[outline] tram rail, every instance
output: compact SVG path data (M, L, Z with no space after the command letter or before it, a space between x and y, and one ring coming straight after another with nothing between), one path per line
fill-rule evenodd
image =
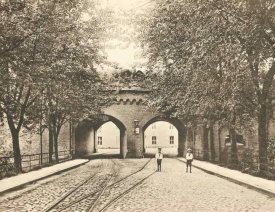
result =
M149 164L152 159L149 159L141 168L126 176L112 183L118 173L115 169L117 166L113 159L112 161L114 164L112 167L112 172L104 182L99 186L100 188L86 194L74 200L62 207L62 203L68 198L75 193L79 191L81 187L85 186L91 180L96 177L97 173L96 173L89 177L81 183L52 204L43 211L46 212L55 211L60 212L75 206L77 204L86 201L87 203L83 203L85 206L85 211L89 212L94 211L96 207L100 207L99 211L104 211L108 208L114 203L118 200L122 198L128 193L138 186L155 173L155 172L149 174L144 177L136 183L125 190L120 194L116 196L109 201L103 207L99 205L99 201L104 194L107 189L111 189L118 184L135 175L143 171L148 164Z

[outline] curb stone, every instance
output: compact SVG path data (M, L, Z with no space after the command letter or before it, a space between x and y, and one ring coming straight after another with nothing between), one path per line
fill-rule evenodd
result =
M48 174L46 174L46 175L33 180L31 180L27 182L25 182L19 185L13 186L15 187L10 188L0 191L0 196L3 196L4 194L9 192L18 190L23 188L27 186L28 185L35 183L39 181L55 175L62 174L60 173L66 172L73 169L77 168L83 165L84 165L90 161L88 160L86 161L85 161L79 164L71 166L71 167L66 168L62 170L58 170L55 172Z

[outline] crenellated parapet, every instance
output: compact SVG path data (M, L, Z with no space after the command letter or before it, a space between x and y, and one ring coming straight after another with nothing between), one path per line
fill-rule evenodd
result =
M117 102L118 105L131 105L135 104L138 105L145 104L145 103L144 99L140 98L141 99L133 98L134 99L128 98L117 98L116 102Z
M116 96L116 100L117 104L122 105L134 105L132 104L139 105L144 105L148 99L148 96L150 92L150 90L137 87L133 87L129 88L120 88L115 90Z

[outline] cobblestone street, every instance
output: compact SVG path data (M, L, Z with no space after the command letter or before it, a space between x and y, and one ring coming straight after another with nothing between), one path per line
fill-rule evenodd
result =
M249 211L270 212L275 211L275 199L267 196L258 192L206 173L197 169L193 169L193 173L185 173L185 164L175 159L164 159L163 164L163 170L161 173L157 173L142 184L139 188L134 190L111 207L110 207L108 211L136 211L134 212L143 211L171 211L175 212L186 211L221 211L225 212L230 211Z
M32 211L36 212L45 211L125 211L189 211L249 211L270 212L275 211L275 199L259 192L255 191L220 178L206 173L197 169L193 169L193 173L185 173L185 164L175 159L164 158L162 172L155 172L156 168L155 160L143 159L130 159L122 160L116 159L94 160L82 166L68 172L56 176L44 183L30 186L28 190L15 195L3 196L0 201L0 211L15 212ZM62 202L55 206L52 205L61 198L63 196ZM74 190L79 184L86 182L76 190ZM73 190L75 191L67 197L64 196Z

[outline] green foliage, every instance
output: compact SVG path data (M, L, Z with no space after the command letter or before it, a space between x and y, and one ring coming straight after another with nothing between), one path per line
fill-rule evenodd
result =
M274 94L273 86L275 73L274 47L275 41L275 6L274 1L268 0L259 1L251 0L217 0L205 1L179 0L171 1L161 0L156 2L155 7L148 15L140 19L139 38L149 59L148 64L152 72L158 74L152 97L152 104L158 107L160 111L176 117L182 118L189 122L206 121L219 121L221 125L226 126L230 129L241 130L248 128L252 129L255 120L258 121L259 145L263 168L267 158L266 152L268 112L270 103Z
M268 154L268 158L270 162L271 161L275 160L275 138L271 139L269 139L267 150Z
M91 1L81 0L64 1L46 0L38 1L34 0L26 1L17 1L7 0L0 3L0 25L1 29L0 36L0 113L7 119L13 137L14 157L18 167L20 163L20 157L19 134L22 126L32 130L41 123L42 118L46 124L49 124L49 113L57 132L70 117L75 118L77 113L79 119L87 113L98 110L100 105L104 104L106 98L100 96L102 89L100 80L94 66L102 61L103 57L100 51L106 28L109 21L105 13Z
M247 68L246 59L243 53L243 48L235 38L224 29L224 25L229 24L212 8L214 3L187 1L159 1L154 11L142 20L146 26L142 32L140 37L145 46L150 59L149 63L154 71L161 71L156 84L156 92L151 96L156 97L155 102L162 111L169 113L173 116L190 116L190 120L193 120L195 116L223 120L228 123L237 115L240 127L246 121L255 115L255 98L252 82L250 79L250 74ZM155 94L158 93L165 96L163 98Z
M19 101L15 101L8 95L19 96L24 101L24 96L30 88L30 99L34 99L27 106L29 107L40 102L35 102L50 86L56 89L51 91L56 93L55 98L59 98L69 103L69 99L82 99L81 93L86 93L90 89L89 95L97 95L100 88L100 81L94 68L94 65L102 60L102 56L99 52L101 47L101 38L104 39L104 33L107 21L106 16L101 14L102 10L96 7L92 1L67 1L24 1L20 7L14 6L18 4L13 1L5 1L5 3L1 3L2 8L0 16L1 18L2 30L0 35L2 40L1 47L3 57L0 58L1 72L1 92L4 96L1 112L6 109L5 105L18 105ZM11 108L15 120L20 114L20 107L15 108ZM89 17L89 22L82 18L83 14ZM35 114L39 113L33 107L31 111L35 110Z
M0 158L0 179L7 177L13 176L17 174L16 169L14 165L10 160L9 158Z
M133 71L127 70L121 70L123 71L119 71L112 73L111 77L109 79L110 88L111 87L117 88L122 87L133 87L148 88L148 81L149 77L144 73L142 71L138 71L134 70Z
M9 146L4 145L0 145L0 157L4 156L11 157L13 154L12 150L12 146L8 145Z
M242 153L241 156L240 167L242 172L246 173L250 173L255 172L257 171L257 167L255 162L254 159L255 159L253 155L253 151L249 149L245 149Z

